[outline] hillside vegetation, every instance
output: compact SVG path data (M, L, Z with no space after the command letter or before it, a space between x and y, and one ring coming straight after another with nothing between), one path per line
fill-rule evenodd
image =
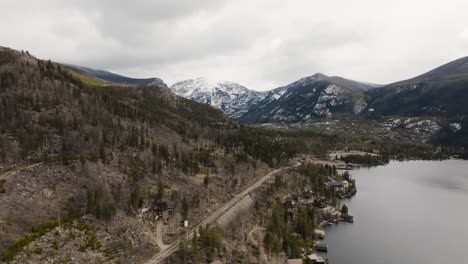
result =
M236 193L260 176L271 166L277 166L296 154L287 139L279 140L274 136L244 128L212 107L178 97L166 90L153 86L135 86L101 82L83 72L72 71L66 66L36 59L28 53L3 48L0 52L0 223L0 249L4 260L12 260L24 250L31 243L47 233L49 229L30 234L31 228L52 221L67 219L71 229L77 228L76 220L85 215L94 217L97 222L86 222L95 236L81 238L85 244L90 238L101 242L103 246L92 249L106 261L116 256L114 247L103 242L102 237L107 236L126 245L128 239L134 239L131 247L121 247L120 260L133 256L143 257L157 250L148 234L147 225L140 225L135 217L141 208L150 206L160 200L169 200L178 213L184 201L190 201L190 208L211 207L227 198L226 194ZM202 215L191 209L187 215L191 222L198 222ZM197 175L209 176L209 183L202 184L195 179ZM128 229L133 230L131 235L119 236ZM96 228L107 222L105 231ZM77 248L71 252L80 252Z

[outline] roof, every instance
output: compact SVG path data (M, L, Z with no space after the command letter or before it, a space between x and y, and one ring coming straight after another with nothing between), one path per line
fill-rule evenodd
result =
M329 185L333 187L339 187L343 186L343 182L333 181L334 182L330 182Z
M287 264L303 264L303 260L301 259L288 259L287 262Z

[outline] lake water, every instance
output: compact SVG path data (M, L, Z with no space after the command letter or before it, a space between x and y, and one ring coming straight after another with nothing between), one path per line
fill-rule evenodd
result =
M419 264L452 263L463 264L468 262L468 161L456 160L446 161L422 161L392 162L386 166L367 168L351 171L351 175L356 179L358 190L357 196L341 202L348 205L350 213L355 216L355 223L340 223L326 229L327 236L325 240L329 247L329 252L325 255L329 260L331 264L382 264L405 263Z

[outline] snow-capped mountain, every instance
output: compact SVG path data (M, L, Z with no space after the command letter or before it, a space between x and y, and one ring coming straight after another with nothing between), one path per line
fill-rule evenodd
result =
M362 112L367 105L365 100L365 96L363 92L380 86L371 84L363 83L339 77L331 77L318 73L317 74L303 78L288 85L266 92L262 99L251 105L248 111L238 119L243 122L300 122L319 117L330 117L334 114L344 113L345 114L358 114Z
M237 118L243 115L247 110L250 105L255 103L262 98L263 93L250 90L243 86L237 83L226 81L217 81L208 79L203 77L204 78L191 79L175 83L169 89L174 93L185 98L193 100L202 103L209 104L214 107L219 109L228 115L234 118Z

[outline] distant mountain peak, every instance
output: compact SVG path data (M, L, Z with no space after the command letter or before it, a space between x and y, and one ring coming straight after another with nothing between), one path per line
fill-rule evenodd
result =
M317 78L326 78L330 77L324 74L319 72L317 73L316 73L310 77Z
M244 113L252 102L258 99L260 93L249 89L237 83L229 81L217 80L205 77L200 77L198 78L190 79L175 83L169 89L174 93L185 98L193 100L202 103L208 104L223 111L226 114L235 118L238 117Z
M321 73L316 73L313 75L304 77L295 82L294 82L287 86L304 86L309 85L314 82L320 81L324 81L346 88L357 91L365 91L373 89L382 86L382 85L363 82L357 81L339 76L329 76L325 74Z

